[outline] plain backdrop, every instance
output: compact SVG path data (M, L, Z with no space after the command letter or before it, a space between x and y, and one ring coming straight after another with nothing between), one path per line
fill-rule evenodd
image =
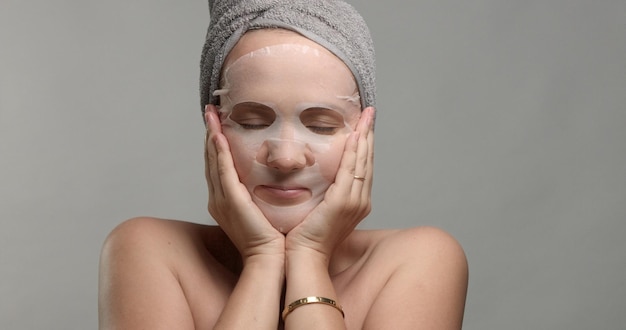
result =
M451 232L465 248L471 271L464 329L622 329L626 323L626 151L626 0L493 0L379 1L353 0L370 26L378 54L378 116L376 132L376 168L373 211L361 228L436 226ZM97 281L99 250L108 232L124 219L145 214L211 224L207 211L202 152L204 132L198 94L199 57L209 19L206 1L122 0L0 0L0 329L93 329L97 327Z

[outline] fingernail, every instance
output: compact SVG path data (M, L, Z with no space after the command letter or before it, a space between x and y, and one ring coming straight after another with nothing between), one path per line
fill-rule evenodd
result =
M370 127L374 128L374 124L376 115L376 110L373 106L370 111L371 111L369 119L370 122L369 123Z
M214 124L214 119L213 114L211 111L207 113L206 118L207 116L207 121L209 125L208 125L209 127Z

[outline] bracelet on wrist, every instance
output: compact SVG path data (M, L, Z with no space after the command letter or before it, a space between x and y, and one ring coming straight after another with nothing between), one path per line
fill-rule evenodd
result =
M339 311L345 319L345 315L341 306L339 305L333 300L329 298L314 296L310 296L308 297L302 298L295 301L286 306L282 313L283 322L287 316L294 310L299 307L309 304L324 304L333 307Z

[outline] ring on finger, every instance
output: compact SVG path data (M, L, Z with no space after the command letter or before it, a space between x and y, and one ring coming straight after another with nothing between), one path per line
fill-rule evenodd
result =
M353 178L356 180L365 181L365 177L361 176L354 175Z

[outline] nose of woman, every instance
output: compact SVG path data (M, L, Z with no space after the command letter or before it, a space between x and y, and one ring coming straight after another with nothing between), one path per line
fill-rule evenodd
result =
M259 154L259 161L267 166L275 169L281 172L286 173L293 172L314 164L315 160L312 152L307 144L301 141L280 139L269 139L264 142Z

